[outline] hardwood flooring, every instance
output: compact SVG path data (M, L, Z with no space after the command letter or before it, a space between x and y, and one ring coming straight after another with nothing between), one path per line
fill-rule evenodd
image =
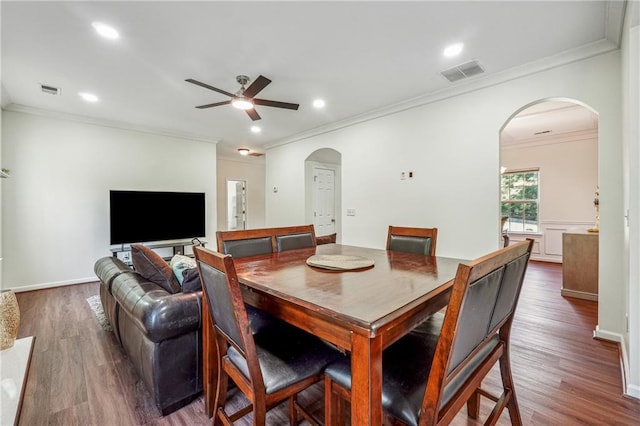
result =
M19 425L203 425L212 423L204 414L202 398L163 418L111 333L102 330L87 302L87 298L98 293L98 282L17 294L21 312L21 323L18 337L36 336ZM562 297L560 293L562 268L559 264L530 262L512 332L512 365L518 400L524 425L640 425L640 400L622 397L622 380L618 347L615 343L593 339L592 335L597 322L597 302ZM315 386L301 395L301 401L322 417L322 386ZM286 424L286 406L280 406L270 412L268 419L270 425ZM484 382L487 388L496 388L499 381L499 371L495 368ZM464 409L454 420L454 425L474 425L479 423L467 418ZM511 424L506 410L499 420L499 425ZM236 405L243 403L240 395L234 395L228 403ZM237 424L251 425L249 416ZM487 406L483 405L481 414L487 415Z

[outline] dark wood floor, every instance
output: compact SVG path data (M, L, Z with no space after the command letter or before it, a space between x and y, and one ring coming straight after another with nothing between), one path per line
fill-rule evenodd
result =
M202 425L211 423L204 414L202 398L163 418L153 405L147 392L110 332L103 332L85 299L98 293L98 283L84 284L17 294L21 312L20 337L36 337L19 425ZM524 423L530 425L640 425L640 401L623 397L618 345L592 338L597 321L597 303L560 296L562 265L531 261L512 332L512 363L517 394ZM300 399L322 416L321 386L316 386L303 393ZM269 413L269 424L277 425L286 424L286 411L283 405ZM487 388L495 388L499 380L498 370L494 369L484 383ZM461 412L454 421L454 425L476 425ZM499 420L500 425L510 424L506 411ZM241 397L236 395L229 403L241 404ZM250 424L247 418L239 424Z

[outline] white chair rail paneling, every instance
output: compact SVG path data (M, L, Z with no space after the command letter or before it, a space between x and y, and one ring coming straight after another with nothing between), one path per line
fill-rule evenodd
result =
M531 255L532 260L562 263L562 239L563 233L570 229L577 228L588 228L594 226L594 222L560 221L540 221L540 233L534 234L509 233L509 245L523 241L527 238L532 238L534 243Z

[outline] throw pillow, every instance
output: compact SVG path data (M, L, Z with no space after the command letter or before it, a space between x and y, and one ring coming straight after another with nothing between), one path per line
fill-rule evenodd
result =
M194 258L178 254L173 257L170 263L170 265L177 279L182 287L182 292L185 293L199 291L201 290L201 285L198 271L196 261Z
M141 244L131 244L132 262L135 269L146 279L160 286L168 292L172 294L180 292L181 288L180 284L175 277L173 271L167 262L153 250Z
M203 290L202 289L199 274L198 268L190 268L183 271L183 280L182 289L183 293L194 292Z
M184 255L177 254L170 260L170 265L178 281L182 286L183 282L183 272L187 269L196 268L196 263L195 259Z

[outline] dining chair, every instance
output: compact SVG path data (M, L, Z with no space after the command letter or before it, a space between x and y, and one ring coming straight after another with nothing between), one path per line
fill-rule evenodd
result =
M206 376L212 389L213 404L216 420L229 425L253 411L253 425L265 425L267 411L285 401L289 401L289 422L293 425L298 423L298 413L313 425L319 423L297 403L296 394L321 380L325 366L337 358L341 354L316 337L284 322L275 323L258 331L251 330L232 256L219 253L203 247L196 247L194 251L213 325L212 340L202 347L207 349L202 356L210 359L209 365L215 370ZM232 413L227 413L225 406L229 378L249 401L248 405Z
M331 234L320 236L316 236L316 244L319 245L336 243L337 237L337 233L333 233Z
M382 401L385 419L394 424L421 426L449 424L466 403L469 418L478 419L481 395L493 401L494 407L484 424L495 424L506 406L512 425L522 425L515 392L510 363L510 334L513 318L534 240L527 240L499 250L466 264L459 264L445 315L437 313L383 351ZM351 378L349 357L345 356L325 368L325 423L336 424L344 417L342 401L350 398ZM497 396L481 388L482 381L497 362L499 362L502 382L502 394Z
M387 237L386 250L407 252L433 256L436 254L437 233L437 228L423 228L409 227L389 226Z
M262 254L268 254L273 252L272 238L271 231L265 228L265 229L223 231L216 231L217 246L220 253L229 254L236 258L245 257Z
M315 247L317 243L315 235L314 225L301 225L303 226L286 227L277 229L274 234L275 235L276 251L279 252L303 248Z

